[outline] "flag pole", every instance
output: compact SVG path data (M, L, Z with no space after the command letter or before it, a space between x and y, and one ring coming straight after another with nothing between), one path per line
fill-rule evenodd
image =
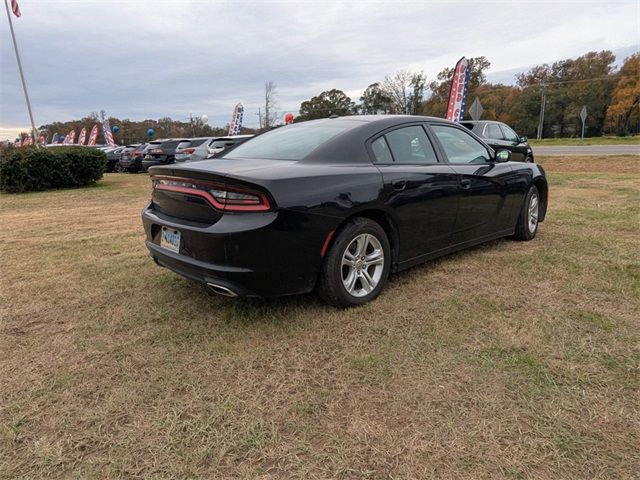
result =
M38 148L38 139L39 141L38 133L35 127L31 105L21 61L11 17L11 16L7 0L4 0L6 10L11 33L15 52L20 74L22 84L27 105L32 129L32 135L36 148Z

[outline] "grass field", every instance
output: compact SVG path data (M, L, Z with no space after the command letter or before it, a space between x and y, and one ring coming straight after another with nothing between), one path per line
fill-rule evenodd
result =
M502 239L395 275L377 302L344 312L325 306L313 295L273 300L235 300L210 296L200 287L154 265L145 252L139 214L151 189L146 175L109 174L95 188L0 196L0 478L123 478L476 479L480 478L591 479L637 478L640 467L640 160L635 157L540 158L550 177L550 209L535 241L522 243Z
M598 145L640 145L640 136L636 135L635 136L615 137L616 136L593 137L588 137L583 140L579 138L551 138L538 140L533 138L528 139L531 146L565 146Z

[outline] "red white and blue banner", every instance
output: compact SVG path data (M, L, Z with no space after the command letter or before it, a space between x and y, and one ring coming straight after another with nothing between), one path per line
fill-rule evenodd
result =
M84 145L86 140L86 137L87 133L86 128L83 127L80 132L78 142L79 145Z
M91 131L88 143L86 144L92 146L96 144L96 142L98 134L98 125L94 125Z
M56 144L58 141L58 134L57 132L53 134L50 140L50 144Z
M234 136L239 135L242 127L244 109L243 104L239 103L235 105L232 116L232 119L229 125L228 136Z
M31 135L27 135L27 136L24 140L22 145L25 146L29 146L33 144L33 139Z
M446 118L453 121L459 121L463 120L467 89L470 75L470 68L468 60L463 56L457 63L454 69Z
M111 130L110 124L108 118L104 118L102 126L104 139L106 145L113 146L115 146L115 144Z

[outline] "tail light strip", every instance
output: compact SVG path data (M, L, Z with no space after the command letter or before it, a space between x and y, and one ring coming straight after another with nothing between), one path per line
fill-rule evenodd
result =
M153 189L181 193L200 197L206 200L215 208L222 211L251 212L260 212L272 210L271 204L267 196L258 191L243 188L220 183L209 182L179 177L159 176L152 176Z

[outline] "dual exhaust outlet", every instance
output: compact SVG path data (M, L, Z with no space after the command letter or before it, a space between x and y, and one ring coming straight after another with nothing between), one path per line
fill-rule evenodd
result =
M219 295L230 297L238 297L237 293L234 292L228 288L224 286L212 283L207 283L206 286L209 292Z

